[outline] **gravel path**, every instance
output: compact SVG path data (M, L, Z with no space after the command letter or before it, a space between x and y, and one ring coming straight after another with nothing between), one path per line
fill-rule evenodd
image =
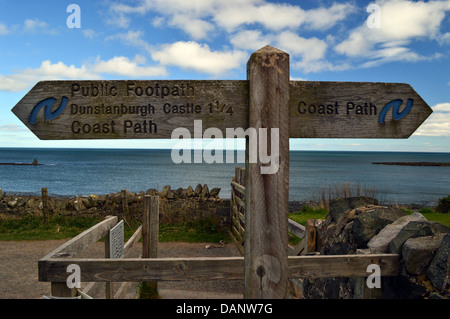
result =
M50 283L38 281L38 260L68 240L50 240L48 241L0 241L0 299L34 299L50 295ZM243 297L243 281L212 281L200 282L184 281L182 282L162 282L158 284L160 294L163 299L206 299L210 298L217 299L237 299ZM232 244L228 244L223 247L217 244L203 243L159 243L159 257L216 257L239 256L238 252ZM83 254L83 257L102 257L104 253L104 243L97 242ZM142 247L138 242L132 253L131 257L138 257ZM134 283L127 298L134 298L136 289ZM207 250L205 246L211 246Z

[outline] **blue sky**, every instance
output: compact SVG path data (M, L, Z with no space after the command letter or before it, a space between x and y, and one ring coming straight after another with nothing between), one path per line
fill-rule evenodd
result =
M246 63L251 53L268 44L288 52L291 59L291 79L317 81L360 81L409 83L435 111L411 138L396 140L338 139L291 139L291 149L307 150L416 151L449 152L450 145L450 1L413 1L395 0L373 1L299 1L237 0L218 1L212 0L108 0L94 1L30 0L22 1L0 0L0 147L73 147L170 148L175 142L168 140L39 141L12 113L11 108L40 80L102 79L246 79ZM66 8L73 3L80 7L81 28L69 28L66 22L71 13ZM373 11L367 12L370 3L376 4L380 14L380 27L369 27L368 22L375 22Z

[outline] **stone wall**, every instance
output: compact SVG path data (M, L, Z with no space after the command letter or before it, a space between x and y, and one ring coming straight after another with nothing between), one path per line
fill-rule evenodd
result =
M126 192L126 198L122 192L101 195L93 194L86 197L77 197L65 198L48 196L49 215L76 215L97 214L103 216L110 215L125 216L125 208L124 204L126 200L130 219L142 219L143 200L144 194L156 195L160 196L160 222L168 224L173 223L182 223L188 221L203 219L215 219L222 227L228 227L230 211L230 200L219 198L220 188L209 189L208 185L198 185L194 188L190 186L186 189L180 188L172 190L170 186L164 186L162 191L151 189L146 192L142 191L138 193ZM43 207L42 196L9 195L0 190L0 214L20 217L29 214L42 215Z
M338 199L330 202L330 211L324 221L315 220L320 240L320 255L388 253L400 254L400 275L393 277L382 277L381 288L367 288L365 278L344 278L304 279L303 284L303 297L312 299L361 298L418 299L430 298L443 299L448 299L450 284L449 280L450 262L448 257L450 248L450 228L440 223L429 221L421 214L417 212L408 215L399 208L382 206L375 199L363 197Z

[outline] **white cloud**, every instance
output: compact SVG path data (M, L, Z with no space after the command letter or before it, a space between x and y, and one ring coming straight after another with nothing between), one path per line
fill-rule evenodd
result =
M24 21L24 30L26 31L30 31L34 32L44 30L48 27L48 24L46 22L38 20L39 19L28 19Z
M274 37L272 35L264 34L259 30L244 30L238 32L231 37L230 41L233 46L239 49L249 50L254 51L259 49L271 43Z
M131 46L140 47L148 51L150 51L151 46L144 40L142 39L143 33L142 31L137 31L129 30L128 32L124 33L119 33L105 38L105 41L116 40L120 40L126 44Z
M163 67L143 66L145 59L140 56L136 56L134 60L131 60L126 57L115 57L109 60L104 61L99 58L93 63L89 64L83 64L80 68L73 65L67 65L62 62L53 63L48 60L42 62L39 68L20 70L18 72L8 75L0 75L0 91L20 92L27 89L39 81L46 80L55 80L86 79L94 80L103 78L103 75L115 75L137 77L151 77L155 76L166 75L166 71Z
M144 57L138 55L132 61L128 58L123 56L115 57L107 61L100 60L98 59L92 67L93 72L100 74L118 75L123 76L143 77L166 76L167 73L164 67L158 66L140 66L140 64L145 64L146 61Z
M214 31L215 28L213 24L198 18L193 17L188 14L184 13L179 13L174 15L169 21L169 25L177 27L183 30L193 38L197 40L207 38L209 32Z
M9 33L10 32L6 24L2 23L0 23L0 36L3 35L5 35Z
M185 69L215 75L223 74L233 69L241 67L245 62L247 58L247 53L238 50L228 51L212 51L208 45L191 41L187 42L180 41L170 44L162 45L159 50L154 50L151 54L153 60L158 61L164 66L176 66Z
M450 1L442 1L416 2L404 0L380 0L375 2L380 6L381 22L381 28L370 28L366 25L359 26L351 31L347 39L338 44L335 48L336 52L351 57L362 57L370 61L362 66L371 66L386 62L395 61L416 61L426 59L432 59L440 57L438 53L427 57L423 56L418 53L411 50L408 46L412 41L425 39L432 40L445 41L445 36L440 34L440 27L445 17L445 12L450 10Z
M169 26L179 28L196 40L205 39L219 27L229 32L234 32L240 27L257 24L272 31L292 30L304 26L309 29L318 30L327 30L346 18L350 14L355 13L355 6L348 4L334 4L330 6L307 10L302 9L299 5L295 5L284 3L273 3L262 0L229 0L225 1L205 0L143 0L136 6L117 4L110 7L111 14L110 23L129 29L131 21L130 15L135 14L144 15L152 11L160 16L151 23L161 26L164 21Z
M325 57L327 46L326 42L315 37L309 38L304 38L299 36L295 33L290 31L286 31L281 33L277 36L277 42L281 49L285 50L291 54L300 56L304 62L319 60Z
M82 32L85 37L89 39L93 39L98 36L99 36L99 33L91 29L83 29Z
M78 68L73 65L68 66L61 62L53 64L48 60L42 62L40 67L33 69L29 68L10 75L0 75L0 90L7 91L11 91L15 92L24 90L28 88L32 85L41 80L75 79L87 79L92 78L97 79L99 76L87 70L87 68L83 66Z
M442 103L436 105L432 107L433 112L414 134L414 135L427 136L441 136L450 137L450 103Z
M305 19L305 23L308 28L316 30L327 30L336 25L338 22L343 21L351 14L356 13L356 7L348 3L334 3L331 7L327 8L322 7L317 9L308 10Z

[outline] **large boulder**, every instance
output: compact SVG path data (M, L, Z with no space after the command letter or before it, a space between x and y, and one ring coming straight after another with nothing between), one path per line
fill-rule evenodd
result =
M329 205L329 213L334 220L335 221L339 221L340 217L349 211L359 207L370 205L378 205L378 200L370 197L350 197L346 198L342 198L338 199L330 200Z
M380 232L387 225L392 223L399 218L406 215L406 213L400 209L391 207L374 206L366 210L359 214L355 219L352 226L352 231L356 244L360 247L366 247L366 246L370 239Z
M412 221L427 222L426 218L421 214L417 212L398 218L397 220L383 228L377 235L371 238L367 244L368 248L370 248L372 252L377 253L387 253L389 250L389 246L391 242L397 235L405 225Z
M401 229L398 233L389 244L389 253L400 254L403 245L408 239L412 238L429 236L433 234L433 233L428 221L422 222L424 221L411 221L403 227Z
M404 244L402 248L402 257L405 268L408 273L414 275L419 275L424 274L426 270L432 259L442 240L445 235L440 235L436 236L431 236L411 238L407 240Z
M449 257L450 247L450 234L446 234L442 240L427 270L427 275L434 287L442 291L447 291L447 294L450 287L449 275L450 271L450 261Z

